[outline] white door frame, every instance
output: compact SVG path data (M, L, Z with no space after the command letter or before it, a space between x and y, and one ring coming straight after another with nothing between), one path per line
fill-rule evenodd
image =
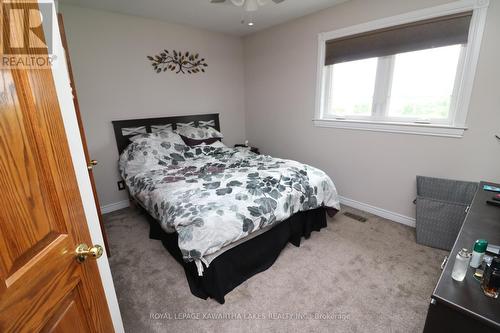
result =
M55 0L38 0L39 3L51 3L53 8L52 13L52 27L48 27L46 22L50 20L44 20L43 26L45 35L51 34L52 38L53 52L55 59L52 72L67 138L77 181L79 188L91 238L94 244L104 244L92 190L78 124L74 106L73 97L65 55L65 51L62 45L61 37L59 33ZM116 333L120 333L124 332L123 324L112 278L107 256L105 253L97 262L113 324Z

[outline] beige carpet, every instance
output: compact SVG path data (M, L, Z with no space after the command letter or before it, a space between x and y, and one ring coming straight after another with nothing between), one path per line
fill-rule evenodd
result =
M439 266L446 252L415 244L414 229L364 213L368 220L364 223L347 218L340 213L329 221L328 227L320 232L316 232L298 248L289 244L271 268L249 279L226 296L226 303L221 305L212 300L202 300L191 295L182 267L172 258L159 241L148 239L148 222L137 210L125 209L104 216L112 254L110 264L126 332L360 332L422 332L430 296L440 274ZM361 212L345 207L347 211Z

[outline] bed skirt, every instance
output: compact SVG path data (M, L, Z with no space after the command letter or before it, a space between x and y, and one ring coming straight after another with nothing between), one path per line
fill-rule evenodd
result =
M190 289L193 295L203 299L210 297L223 304L225 295L252 276L267 269L272 266L288 242L299 248L302 237L309 238L313 231L318 231L327 226L326 213L332 216L338 211L334 209L319 208L309 211L299 212L260 235L236 246L216 257L210 264L208 268L204 268L203 276L199 276L195 262L184 262L181 252L178 246L178 233L165 233L157 221L150 217L150 238L161 240L164 246L170 253L184 268Z

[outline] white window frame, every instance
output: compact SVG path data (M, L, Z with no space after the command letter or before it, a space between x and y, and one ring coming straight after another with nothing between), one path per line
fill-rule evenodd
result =
M404 14L365 23L329 32L318 34L318 54L316 96L316 104L313 121L314 126L323 127L413 134L462 138L464 133L467 128L466 123L469 106L486 18L489 0L462 0L443 5L415 11ZM459 13L467 11L473 11L469 30L468 43L462 48L450 110L450 118L446 124L437 122L428 123L417 119L405 119L400 122L382 120L378 122L372 118L355 117L330 119L323 118L326 98L325 94L330 91L324 87L329 81L328 72L325 68L325 56L326 42L330 40L393 26ZM375 104L372 109L378 110ZM380 58L379 64L384 59Z

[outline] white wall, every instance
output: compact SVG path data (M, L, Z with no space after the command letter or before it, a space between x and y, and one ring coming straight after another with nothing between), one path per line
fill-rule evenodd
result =
M245 71L246 127L247 138L264 152L277 156L295 159L322 168L333 178L341 195L354 200L414 218L415 175L425 175L477 181L481 179L500 182L500 143L493 136L500 131L500 67L498 62L500 58L499 34L500 30L500 0L491 0L472 96L467 124L469 128L462 139L408 135L313 127L312 121L315 104L317 45L318 33L332 30L449 2L441 0L402 1L398 0L352 0L343 4L252 35L244 39Z
M91 157L99 161L99 166L95 168L96 184L101 207L127 199L126 192L118 191L116 182L120 179L117 169L118 154L111 124L112 120L207 113L220 113L221 128L225 136L225 143L229 145L241 142L245 139L244 110L244 90L242 41L238 38L148 19L71 6L60 3L59 8L63 15L83 121ZM164 49L172 49L196 52L207 59L208 67L207 73L189 76L170 73L155 73L146 57Z

